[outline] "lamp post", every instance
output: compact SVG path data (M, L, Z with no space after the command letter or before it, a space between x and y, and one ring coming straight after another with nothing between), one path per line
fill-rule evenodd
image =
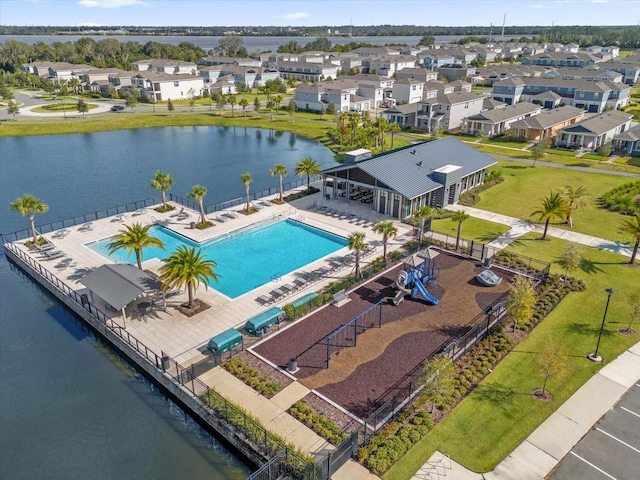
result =
M612 288L608 288L604 291L606 291L608 295L603 317L601 326L596 347L595 352L588 355L588 359L594 362L600 363L603 359L599 354L598 356L598 351L605 322L608 308L610 300L612 295L616 293L616 290Z

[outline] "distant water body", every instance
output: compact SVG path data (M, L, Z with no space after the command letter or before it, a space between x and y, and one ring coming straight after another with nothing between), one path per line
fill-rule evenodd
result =
M25 43L32 44L39 42L50 44L57 42L74 42L81 38L91 38L97 41L109 38L115 39L121 42L136 42L143 44L154 42L176 45L182 42L190 42L208 52L219 45L220 36L134 36L76 35L1 35L0 40L3 44L7 40L14 40ZM242 39L248 53L275 51L281 46L293 41L301 45L305 45L315 39L315 37L295 37L247 36ZM342 45L353 42L364 42L379 46L387 44L406 44L410 46L416 46L422 37L418 36L385 36L361 37L328 36L328 40L334 45L338 44ZM449 43L465 37L461 35L447 35L443 36L435 36L436 43ZM513 36L505 36L505 41L514 38Z
M189 422L148 384L137 378L93 339L74 315L0 255L0 479L14 480L49 479L80 479L105 480L136 479L245 480L250 472L241 461ZM206 205L244 195L240 174L249 170L253 177L252 192L277 185L277 178L269 176L269 168L280 162L291 168L301 157L310 156L329 167L333 161L333 153L318 142L286 133L231 127L180 127L131 130L74 135L0 138L0 232L11 232L28 227L28 219L8 210L9 203L25 193L32 193L50 206L50 212L36 217L37 225L160 195L148 185L157 168L173 174L175 181L172 192L184 196L196 182L207 187ZM296 178L290 173L287 182Z

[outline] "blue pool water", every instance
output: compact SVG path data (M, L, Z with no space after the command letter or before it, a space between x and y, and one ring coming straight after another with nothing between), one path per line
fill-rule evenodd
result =
M235 298L306 265L344 247L348 243L346 239L289 219L264 226L258 226L240 231L199 244L169 230L161 226L153 226L148 232L163 241L167 249L147 248L143 250L143 261L154 258L165 259L180 245L201 247L206 257L216 262L217 266L215 270L218 277L218 283L212 282L211 287L231 298ZM88 245L94 250L115 262L135 262L135 254L129 255L125 250L119 250L110 255L108 251L109 238Z

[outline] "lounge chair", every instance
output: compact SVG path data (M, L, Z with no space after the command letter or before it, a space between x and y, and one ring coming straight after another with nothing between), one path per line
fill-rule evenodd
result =
M46 243L46 244L38 246L35 247L36 252L41 253L46 252L52 250L56 248L54 244L52 243Z
M305 287L308 282L308 280L304 278L298 278L294 280L293 279L293 283L296 287L296 289L300 289L304 287Z
M266 199L262 199L258 201L258 203L266 207L270 207L273 206L273 203Z
M137 216L141 215L145 213L146 209L144 207L136 210L132 213L132 216Z
M266 295L261 295L255 300L259 303L263 305L266 305L272 303L273 299L270 297Z
M283 284L280 288L285 294L286 295L287 295L295 291L296 289L297 288L290 284Z
M251 207L257 210L260 210L264 207L254 202L250 202L250 207Z
M92 231L94 227L92 222L88 222L81 225L80 226L77 230L82 232L87 231Z
M59 250L53 250L55 251L44 252L44 256L43 259L48 261L66 256L67 255L63 252Z
M224 215L220 215L218 214L216 215L215 215L214 219L219 222L222 223L226 222L227 220Z
M234 212L231 210L225 210L223 214L229 218L234 219L239 218L238 214Z

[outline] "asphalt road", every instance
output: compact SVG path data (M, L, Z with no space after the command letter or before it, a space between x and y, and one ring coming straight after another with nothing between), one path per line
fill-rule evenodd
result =
M548 477L549 480L640 480L640 381L627 391L621 399L565 457Z

